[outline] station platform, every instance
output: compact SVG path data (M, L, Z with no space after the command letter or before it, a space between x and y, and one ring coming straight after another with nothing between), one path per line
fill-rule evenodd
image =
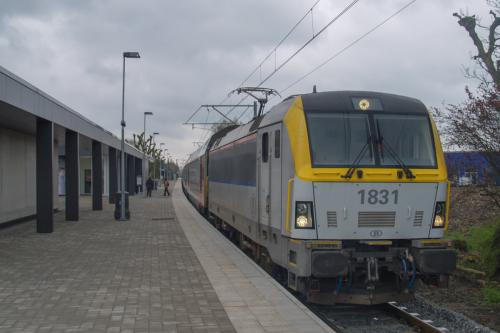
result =
M198 213L183 195L178 181L174 190L173 203L178 220L207 275L216 293L231 321L238 332L333 332L330 327L325 324L276 281L220 233Z
M152 198L134 196L130 198L131 220L126 222L114 221L113 206L103 202L103 211L91 211L91 197L80 198L80 222L64 222L64 213L55 214L54 232L50 234L36 234L34 220L0 230L0 332L232 332L332 332L329 328L200 216L183 196L179 181L175 186L172 197L164 197L155 191Z

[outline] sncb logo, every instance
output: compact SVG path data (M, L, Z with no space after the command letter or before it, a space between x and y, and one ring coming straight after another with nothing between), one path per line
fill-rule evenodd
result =
M381 237L383 234L384 233L380 230L374 230L370 231L370 236L374 238Z

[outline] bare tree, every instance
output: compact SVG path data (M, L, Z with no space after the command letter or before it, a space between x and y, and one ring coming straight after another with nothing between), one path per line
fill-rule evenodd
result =
M493 16L493 20L489 26L485 26L481 25L479 19L474 15L470 16L457 13L452 14L459 19L457 23L467 31L475 46L478 52L473 58L490 78L490 80L486 77L483 76L479 77L483 82L492 82L497 90L500 88L500 72L498 66L499 46L497 42L500 38L499 34L496 30L500 23L500 0L489 0L488 2L492 8L489 13Z
M127 142L131 144L137 149L145 154L154 158L153 164L153 168L149 168L149 173L151 174L153 170L156 175L160 175L160 165L163 160L162 151L159 147L158 149L156 144L153 140L153 136L150 135L148 139L145 139L145 133L143 132L140 134L133 134L133 140L128 139Z
M500 208L500 189L495 183L500 175L500 102L499 96L500 88L500 77L499 64L500 46L498 42L500 36L496 29L500 26L500 0L487 1L491 8L490 13L492 20L488 26L483 26L478 18L474 15L467 15L455 13L453 15L458 18L458 24L467 31L478 52L472 59L482 68L479 72L466 71L466 76L479 80L477 92L473 92L469 87L465 87L466 99L463 103L448 105L444 110L433 109L447 144L459 149L480 152L486 159L490 167L489 173L485 179L486 183L481 189L481 193L492 199L493 203Z

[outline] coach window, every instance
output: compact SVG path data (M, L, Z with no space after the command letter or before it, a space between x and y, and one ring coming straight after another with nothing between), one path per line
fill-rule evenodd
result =
M268 133L267 132L263 134L262 139L262 160L264 163L268 162L269 141L268 137Z
M276 158L280 158L280 130L276 130L275 133L275 142L274 157Z

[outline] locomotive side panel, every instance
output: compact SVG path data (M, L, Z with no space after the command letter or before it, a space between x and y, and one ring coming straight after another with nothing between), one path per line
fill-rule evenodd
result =
M200 162L201 164L200 158L192 161L187 165L185 167L185 181L183 178L184 188L190 199L199 209L203 203L203 196L201 188L202 182L202 176L200 172Z
M257 234L257 204L256 199L257 195L256 154L256 135L251 135L238 141L216 149L209 153L209 186L208 195L210 212L244 233L253 239L256 239Z

